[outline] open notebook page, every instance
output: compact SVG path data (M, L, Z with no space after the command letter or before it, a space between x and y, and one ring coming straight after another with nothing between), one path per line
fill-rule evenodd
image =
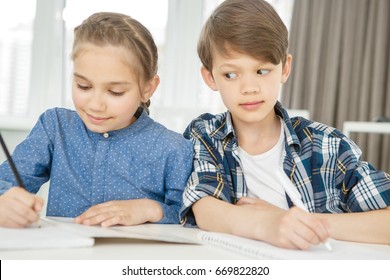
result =
M93 246L94 242L94 238L76 234L71 231L64 230L60 227L59 227L54 223L42 220L39 227L31 227L19 229L5 228L0 228L0 250L32 249L62 248L83 247Z
M390 253L383 251L375 250L358 243L338 241L333 239L328 240L332 247L332 251L327 250L324 245L314 246L309 251L283 249L261 241L244 238L228 234L202 231L198 235L199 239L205 244L209 244L242 254L255 259L304 260L333 260L342 259L347 260L364 259L390 259Z

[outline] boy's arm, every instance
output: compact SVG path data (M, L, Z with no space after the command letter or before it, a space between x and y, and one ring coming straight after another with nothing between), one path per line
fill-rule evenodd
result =
M375 169L372 165L367 162L361 161L361 151L357 145L350 139L344 137L340 145L339 150L336 179L339 184L338 189L340 189L341 199L345 213L333 214L317 214L327 218L330 224L330 232L332 238L349 241L390 244L390 206L390 175L384 172Z
M264 241L280 247L292 249L309 249L311 245L319 244L325 241L329 236L327 229L327 222L323 219L307 213L295 207L287 211L281 209L259 199L245 198L246 202L234 205L217 199L213 197L209 196L197 201L192 207L198 226L204 230L228 233L235 235Z
M329 223L330 236L335 239L358 242L385 244L390 244L390 207L387 208L365 212L330 214L314 214L320 217L326 217Z

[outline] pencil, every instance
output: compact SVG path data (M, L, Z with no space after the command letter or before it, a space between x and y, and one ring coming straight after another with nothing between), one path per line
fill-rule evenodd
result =
M23 182L19 173L13 160L5 143L1 134L0 132L0 143L5 154L9 164L16 179L18 185L22 188L26 190L27 190L26 187ZM36 223L37 227L40 227L39 220Z
M287 194L290 198L293 204L297 207L308 213L309 213L308 209L306 208L301 199L301 197L299 193L296 189L295 187L285 174L283 168L280 168L281 178L283 182L283 186ZM324 245L328 251L332 251L332 248L328 240L327 240L323 243Z
M10 165L13 173L19 186L25 189L26 189L25 185L24 185L19 173L12 158L4 141L0 132L0 142L3 150Z

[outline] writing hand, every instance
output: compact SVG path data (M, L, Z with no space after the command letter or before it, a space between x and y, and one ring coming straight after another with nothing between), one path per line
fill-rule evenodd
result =
M264 240L274 245L285 248L294 249L300 249L307 250L313 245L317 245L324 242L329 238L328 223L326 219L322 219L310 213L308 213L296 207L293 207L286 211L271 204L263 200L254 198L244 197L237 202L236 206L247 207L252 207L254 210L253 215L261 216L262 223L254 226L255 227L262 232L262 236L265 236Z
M0 226L6 227L19 228L25 227L39 220L40 216L40 211L42 210L44 202L42 198L30 193L24 189L20 187L13 187L6 192L0 196Z

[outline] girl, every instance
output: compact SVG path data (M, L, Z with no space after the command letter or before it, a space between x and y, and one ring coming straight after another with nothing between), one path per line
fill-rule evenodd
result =
M76 217L75 222L87 225L134 225L147 222L178 223L178 212L181 202L181 195L192 168L192 145L180 135L153 121L148 114L150 99L159 84L159 78L157 74L157 48L150 33L142 24L128 16L116 13L97 13L88 18L73 31L75 36L72 54L74 64L72 92L72 97L76 111L59 108L49 110L42 114L27 138L17 146L13 154L13 158L27 190L18 187L8 163L3 163L0 167L0 226L11 227L24 227L39 219L39 214L44 202L41 198L34 195L44 183L50 179L50 186L47 209L47 216Z

